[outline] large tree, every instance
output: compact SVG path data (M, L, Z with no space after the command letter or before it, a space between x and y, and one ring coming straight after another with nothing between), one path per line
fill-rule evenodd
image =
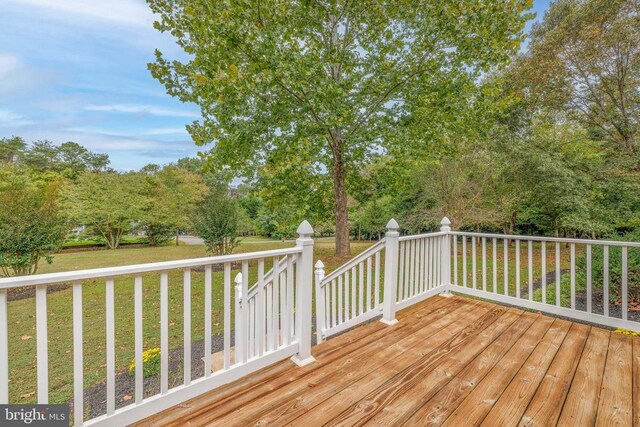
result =
M0 163L16 163L19 159L24 153L27 146L23 138L14 136L10 138L0 138Z
M36 184L30 178L26 169L10 164L0 164L0 236L0 276L34 274L38 271L39 262L44 258L47 262L52 263L52 253L59 249L65 239L67 230L67 221L59 204L58 195L61 182L52 182Z
M520 58L518 70L530 93L541 99L548 106L569 114L571 118L581 123L594 134L607 142L613 155L635 169L640 171L640 0L559 0L552 4L543 22L533 27L529 53Z
M65 196L66 211L76 223L89 226L96 234L102 236L110 249L115 249L119 246L121 239L132 227L133 223L142 217L141 208L142 203L141 198L143 191L143 181L140 174L133 173L121 174L109 172L105 173L99 173L83 172L74 185L68 187Z
M209 155L211 162L250 176L285 145L306 144L305 152L330 175L333 191L337 255L350 253L347 195L348 176L356 173L369 152L383 150L394 130L395 121L404 114L406 96L418 85L456 69L471 73L484 71L493 64L503 61L518 48L530 0L448 0L444 1L396 0L357 1L347 0L148 0L150 7L160 17L155 27L162 32L170 32L187 54L187 61L172 61L157 50L155 63L149 65L152 75L165 85L169 94L201 106L202 118L188 127L195 142L200 145L214 143Z

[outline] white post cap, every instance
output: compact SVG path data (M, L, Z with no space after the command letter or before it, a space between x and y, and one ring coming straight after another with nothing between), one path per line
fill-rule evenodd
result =
M310 223L306 220L304 220L298 227L296 232L302 237L310 237L314 232L314 231Z
M451 226L450 228L451 222L446 216L441 220L441 231L451 231Z

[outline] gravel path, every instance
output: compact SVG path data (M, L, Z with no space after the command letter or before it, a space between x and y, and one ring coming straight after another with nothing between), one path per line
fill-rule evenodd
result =
M555 270L546 273L546 281L547 285L552 284L550 283L555 283L556 277L555 279L556 272ZM528 298L528 283L521 284L521 298ZM532 288L534 292L542 287L542 280L541 278L532 282ZM571 271L568 269L560 269L561 275L563 275Z

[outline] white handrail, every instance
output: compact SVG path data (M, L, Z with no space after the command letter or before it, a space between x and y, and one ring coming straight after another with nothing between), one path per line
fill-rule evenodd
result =
M264 276L262 287L268 286L273 280L273 268L271 268ZM247 300L253 298L257 294L259 282L257 282L249 288L247 296ZM286 268L288 261L288 257L283 257L278 262L278 269L280 273ZM294 265L296 262L296 258L291 259Z
M325 277L320 284L321 287L325 286L329 282L345 272L358 264L362 261L367 259L370 256L383 249L385 244L385 239L383 238L375 244L371 246L364 251L341 266L337 269L333 271Z
M206 265L219 264L296 254L303 252L300 247L289 248L218 256L181 260L114 267L90 269L67 272L0 278L0 289L7 289L16 287L91 279L126 275L184 268L191 268Z
M441 232L434 232L421 234L413 235L407 235L399 237L398 239L400 242L405 241L415 240L425 238L432 237L436 237L443 236L449 234L448 232L444 232L440 231Z
M539 236L517 235L496 234L490 233L483 233L467 232L453 231L448 234L458 236L481 237L502 239L511 240L524 240L565 243L584 244L610 246L633 247L640 247L640 242L620 241L601 240L583 239L565 238L545 237Z

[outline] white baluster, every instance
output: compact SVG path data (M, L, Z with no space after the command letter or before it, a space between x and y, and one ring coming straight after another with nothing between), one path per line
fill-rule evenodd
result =
M106 391L107 397L106 411L107 415L112 415L115 411L115 327L114 308L115 310L114 297L114 280L110 278L106 282Z
M134 320L135 374L135 400L136 404L141 404L143 397L143 342L143 314L142 310L143 302L142 275L136 275L134 282Z
M47 285L36 285L36 336L37 340L36 344L37 348L37 398L39 404L48 404L48 341L47 318Z
M244 356L245 340L243 320L244 318L244 310L245 302L243 301L242 286L243 279L242 277L242 273L238 273L234 279L235 289L235 343L235 364L242 363L244 360Z
M229 369L231 364L230 351L231 319L230 309L231 291L231 263L224 263L224 291L224 296L224 326L223 324L224 332L224 368L225 370Z
M325 276L324 265L319 259L315 266L315 278L316 300L316 333L317 343L320 343L324 341L323 336L323 332L326 327L324 323L325 317L325 309L324 288L320 285Z
M188 268L184 270L183 277L183 305L184 309L183 314L183 339L184 337L183 346L184 385L189 385L191 382L191 303L191 272Z
M77 427L83 424L84 416L84 401L83 397L84 388L83 355L83 321L82 298L82 283L77 281L73 283L73 343L74 383L73 414L74 416L74 423Z
M160 302L161 324L161 394L165 395L168 391L168 358L169 354L168 333L169 328L168 307L168 273L162 271L161 275L160 288Z
M211 356L212 352L211 347L211 341L212 333L211 329L212 317L212 312L211 308L212 300L212 268L210 264L205 267L204 306L204 363L205 378L211 376Z
M8 325L7 302L7 289L0 289L0 404L8 404L9 400L8 399L9 368L8 349Z

